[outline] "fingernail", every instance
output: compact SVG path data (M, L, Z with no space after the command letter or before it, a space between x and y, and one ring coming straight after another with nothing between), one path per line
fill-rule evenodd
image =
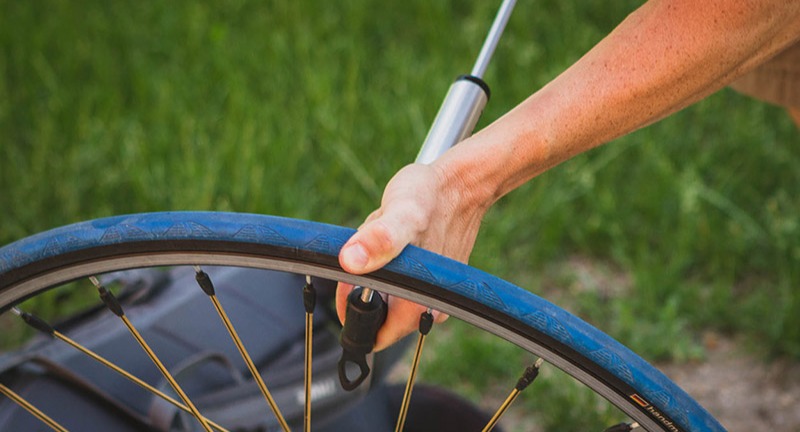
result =
M364 248L360 244L356 243L346 247L343 252L343 264L348 270L355 271L361 271L367 266L369 258Z

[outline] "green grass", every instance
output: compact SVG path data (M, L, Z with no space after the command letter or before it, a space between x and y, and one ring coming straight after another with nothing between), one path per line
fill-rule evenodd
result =
M467 324L455 319L431 335L420 368L420 375L426 381L440 383L464 396L488 410L496 409L514 387L524 370L535 362L536 358L526 351L486 334ZM525 419L510 422L512 431L529 431L534 424L546 430L603 430L599 425L609 426L623 421L626 417L599 396L556 368L545 364L540 369L539 377L520 395L504 418Z
M258 212L354 226L377 205L383 185L402 166L412 160L453 77L470 69L495 10L495 2L472 1L332 2L123 2L54 0L42 2L0 1L0 244L70 222L123 213L186 209ZM703 355L695 334L709 328L750 339L760 351L800 359L800 153L798 132L782 111L725 90L655 125L564 164L507 196L487 216L471 264L556 299L651 359L686 359ZM641 2L563 2L519 3L487 74L494 93L481 124L495 119L574 61ZM631 285L620 295L562 292L553 285L570 284L568 258L580 256L628 276Z

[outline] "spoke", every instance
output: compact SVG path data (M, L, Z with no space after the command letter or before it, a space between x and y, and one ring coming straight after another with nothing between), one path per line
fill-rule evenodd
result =
M509 395L487 424L482 431L487 432L491 431L497 423L501 417L515 400L518 396L520 392L516 388L511 391Z
M210 299L227 330L260 390L276 417L281 427L285 432L289 432L290 429L280 410L268 389L253 361L246 349L234 327L216 296L214 286L208 274L201 270L199 266L195 266L196 276L197 282Z
M130 321L125 315L120 304L109 290L102 286L96 277L93 276L89 278L98 290L101 298L109 309L120 318L139 345L144 350L161 373L180 397L190 410L192 414L200 423L206 432L213 432L209 424L179 385L177 382Z
M38 419L49 426L53 430L61 432L68 432L68 430L55 421L22 397L4 385L0 383L0 393L2 393Z
M432 311L429 309L420 315L419 336L409 375L396 425L395 432L400 432L403 430L409 406L411 396L419 365L422 350L424 345L425 339L432 327L433 321Z
M27 323L33 327L53 337L62 341L91 358L119 374L125 378L187 413L192 413L189 407L165 393L149 384L105 358L74 340L56 330L42 319L29 313L20 311L17 307L11 310ZM229 432L223 427L210 419L205 418L208 423L220 432Z
M311 386L312 382L313 338L313 315L316 302L316 291L312 283L310 276L306 276L306 283L303 290L303 295L305 311L305 347L304 370L304 389L305 395L304 418L304 432L311 432L311 405L312 401Z
M540 357L533 366L528 367L519 380L517 384L503 403L498 409L484 428L482 432L488 432L492 430L502 416L519 395L537 376L543 360Z
M126 371L115 364L79 344L73 340L56 331L54 336L77 349L107 367L113 370L134 383L165 400L174 406L188 413L193 414L192 410L184 404L165 393L150 385L134 375ZM225 428L210 419L203 417L203 419L220 432L229 432Z
M634 422L629 424L627 423L621 423L610 427L604 430L604 432L629 432L640 427L638 423Z

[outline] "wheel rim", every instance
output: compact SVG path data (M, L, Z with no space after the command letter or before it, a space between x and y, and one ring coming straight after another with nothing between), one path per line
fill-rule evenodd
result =
M644 427L654 430L680 430L699 424L716 426L702 409L683 419L681 428L660 407L636 406L630 400L632 393L648 401L655 397L624 382L643 380L637 374L645 363L606 336L593 333L585 336L595 347L583 347L589 355L577 351L557 338L561 331L586 331L587 324L541 299L497 279L460 264L412 247L383 270L367 276L345 274L338 266L335 254L353 230L324 225L256 215L208 213L164 213L111 218L67 227L13 244L0 250L0 305L4 308L36 293L47 286L100 273L156 265L231 265L292 272L368 286L378 291L412 300L449 314L509 341L537 355L571 375L611 402ZM617 370L602 367L593 362L578 365L574 358L576 354L588 360L593 348L612 343L613 350L595 355L605 358L605 365L617 363ZM517 296L537 304L515 303L529 309L516 311L516 316L484 313ZM664 387L662 376L657 376L655 385L663 395L685 397L674 385ZM126 227L129 236L108 241L108 232ZM244 230L257 231L261 227L261 235L240 236ZM485 288L490 295L476 293L478 288ZM532 324L539 324L545 333L537 331ZM651 379L652 370L647 370L644 379ZM632 372L626 368L634 360ZM153 238L142 240L149 233ZM573 351L565 358L564 351ZM37 257L26 261L22 257Z

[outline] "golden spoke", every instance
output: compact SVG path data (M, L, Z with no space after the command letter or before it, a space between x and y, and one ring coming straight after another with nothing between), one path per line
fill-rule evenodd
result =
M306 276L306 283L303 290L304 307L306 311L305 318L305 347L304 370L304 389L305 395L304 418L304 432L311 432L311 408L312 398L311 389L312 379L313 319L313 315L316 302L316 291L312 283L310 276Z
M59 424L40 410L9 388L2 384L0 384L0 393L2 393L38 419L49 426L52 429L59 432L68 432L68 430Z
M533 366L528 367L519 380L517 384L503 403L498 409L482 431L483 432L488 432L492 430L502 416L519 395L537 376L543 360L540 357Z
M504 402L498 409L482 431L483 432L488 432L492 430L502 416L518 396L520 392L515 387L511 392Z
M25 322L32 327L71 346L82 353L112 370L148 391L165 400L180 409L191 414L191 410L185 405L163 392L154 387L100 355L60 332L56 330L49 324L40 318L32 314L22 311L16 307L11 310ZM206 418L209 423L220 432L228 432L225 428Z
M143 388L165 400L174 406L188 413L192 414L191 408L147 383L96 353L81 345L75 341L55 330L53 336L68 344L107 367L113 370L127 379ZM221 432L229 432L225 428L211 420L204 417L207 422L216 429Z
M289 432L289 427L280 410L268 389L249 354L243 344L233 325L215 294L213 285L208 275L195 265L196 276L197 282L209 297L217 312L239 352L267 402L277 418L278 421L284 431Z
M432 327L433 321L433 317L430 309L420 315L420 319L418 340L414 355L401 406L396 425L395 432L400 432L403 430L409 406L411 396L419 365L420 358L424 343L426 337Z
M192 414L200 423L206 432L213 432L207 420L201 415L199 411L179 385L177 382L147 343L138 331L124 314L121 306L111 292L101 285L97 278L93 276L89 278L98 290L101 298L109 309L120 318L139 345L147 354L164 377L190 410Z

